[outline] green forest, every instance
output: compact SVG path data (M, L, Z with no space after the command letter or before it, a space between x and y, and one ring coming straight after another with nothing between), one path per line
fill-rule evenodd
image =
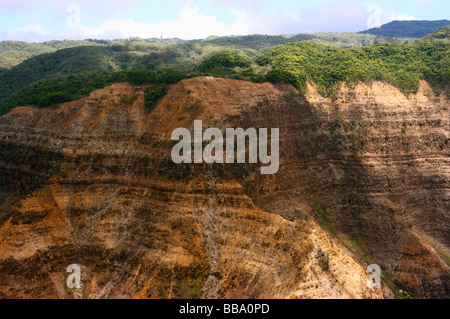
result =
M43 107L80 98L95 90L117 82L129 82L136 85L157 84L163 89L149 92L147 108L151 108L166 91L165 85L175 83L184 78L207 75L259 82L269 81L275 83L291 84L304 94L307 82L314 83L324 96L332 96L339 84L345 81L350 85L360 82L382 81L396 86L407 94L416 90L421 79L427 80L437 93L448 89L450 73L450 56L449 27L444 27L423 39L412 41L381 41L371 35L339 34L314 34L312 39L305 35L287 36L257 36L210 38L203 41L188 41L174 40L163 44L153 40L132 39L124 41L87 40L71 48L69 44L54 43L45 45L52 48L64 47L54 52L44 53L27 59L16 66L0 68L0 116L12 108L23 105ZM28 46L45 44L6 43L1 42L0 54L19 51L27 54ZM7 51L8 47L15 50Z
M258 57L254 60L261 66L271 65L271 69L266 76L267 80L279 83L290 83L303 92L308 81L316 84L321 94L330 95L335 87L344 81L351 85L360 82L380 81L392 84L407 94L418 89L420 79L426 80L438 93L448 85L450 78L450 43L442 41L418 41L410 44L398 43L391 43L377 44L359 49L341 49L305 42L277 47L268 53Z

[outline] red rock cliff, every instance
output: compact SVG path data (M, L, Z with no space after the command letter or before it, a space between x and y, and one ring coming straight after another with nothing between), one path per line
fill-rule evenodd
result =
M335 100L323 98L310 86L306 97L300 97L292 87L209 78L186 79L172 87L150 114L144 108L145 88L120 83L95 92L83 99L47 109L19 108L0 118L0 297L159 298L389 298L394 296L384 283L381 291L366 288L368 262L382 266L387 284L406 290L413 297L449 297L449 116L449 103L445 96L436 97L424 82L417 94L406 97L393 87L379 83L348 89L344 84ZM175 165L170 158L170 133L177 127L192 127L194 119L201 119L206 127L280 128L281 167L278 175L260 176L258 165ZM71 264L81 264L83 271L83 288L74 292L65 288L65 268Z

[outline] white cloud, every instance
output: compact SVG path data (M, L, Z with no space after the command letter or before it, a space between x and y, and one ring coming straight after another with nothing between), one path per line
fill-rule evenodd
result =
M375 4L367 6L367 13L371 13L367 19L367 27L370 28L380 27L381 25L397 20L401 21L408 20L417 20L415 17L402 13L399 14L388 10L384 10Z
M95 38L108 39L135 37L145 38L162 37L166 38L199 39L206 38L211 35L224 36L228 35L265 34L274 34L327 31L341 31L354 32L361 31L367 28L376 27L394 20L414 20L414 17L385 10L376 5L364 6L356 0L347 0L341 1L331 0L325 4L319 5L316 10L269 15L247 8L231 11L234 16L234 21L230 23L221 22L214 16L201 14L197 6L193 7L190 2L186 2L184 7L176 18L171 20L164 20L154 24L136 21L132 19L111 19L96 27L80 26L61 33L54 33L46 31L41 25L30 25L21 29L3 32L0 36L1 39L8 40L40 41L54 40ZM248 0L250 4L255 5L260 2L254 0ZM125 0L114 0L119 4ZM73 23L69 25L77 26Z
M259 34L276 35L290 33L297 33L301 22L300 16L295 13L288 13L272 15L269 16L261 14L255 14L254 12L247 10L232 10L232 12L235 16L237 21L236 25L243 30L247 31L239 34Z
M112 39L134 37L149 38L161 36L165 38L199 39L214 35L222 36L227 35L241 35L246 34L250 31L250 26L247 20L247 16L236 11L234 23L229 25L219 21L213 16L206 16L199 13L198 7L190 8L186 6L180 13L178 19L172 20L164 20L155 24L151 24L135 21L131 19L120 19L108 21L98 27L92 28L84 26L71 29L68 33L60 34L52 34L48 32L40 25L31 25L21 29L7 32L6 39L32 41L42 41L58 39L78 39L93 38Z
M86 28L79 30L89 37L107 37L113 35L121 35L121 37L130 37L135 36L145 38L157 37L162 36L166 38L172 38L176 37L184 39L194 39L205 38L211 35L220 35L245 34L248 28L242 19L237 18L234 24L228 25L219 21L214 16L206 16L199 14L197 7L191 9L186 7L181 12L179 18L175 20L163 21L156 24L150 24L138 22L131 20L117 20L109 21L97 28Z
M330 32L334 31L339 32L357 32L364 29L366 20L368 15L363 5L357 0L330 0L317 6L317 8L303 11L300 17L301 21L298 32Z
M48 40L48 38L52 36L39 24L33 24L20 29L6 32L6 39L15 40L20 39L18 40L30 41L28 40L39 41L43 41Z

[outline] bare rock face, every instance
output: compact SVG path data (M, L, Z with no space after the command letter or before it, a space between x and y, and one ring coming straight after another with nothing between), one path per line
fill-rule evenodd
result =
M416 94L406 97L393 87L379 83L348 88L344 84L333 100L322 98L311 85L303 98L292 87L204 77L185 80L170 87L169 92L149 114L145 109L145 88L122 83L94 92L84 99L45 109L21 107L0 118L0 298L327 298L392 298L394 285L416 298L450 297L449 246L449 103L444 94L437 99L424 82ZM170 141L172 130L181 127L193 128L193 120L202 120L205 127L280 128L280 172L264 177L256 164L173 164L170 155L174 142ZM82 289L68 290L65 283L66 269L71 263L82 266ZM367 264L381 265L384 281L382 289L368 289Z

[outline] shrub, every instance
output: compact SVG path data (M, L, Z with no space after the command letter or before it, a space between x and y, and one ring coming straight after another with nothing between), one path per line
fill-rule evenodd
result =
M233 69L238 67L241 68L247 68L251 66L251 59L246 55L232 51L223 51L225 52L218 53L203 61L198 67L199 71L207 73L216 70L221 70L221 72L225 72L228 70Z
M166 95L168 89L164 86L162 86L156 89L154 88L148 88L147 90L146 101L145 105L148 112L149 112L153 109L156 104L156 102Z

